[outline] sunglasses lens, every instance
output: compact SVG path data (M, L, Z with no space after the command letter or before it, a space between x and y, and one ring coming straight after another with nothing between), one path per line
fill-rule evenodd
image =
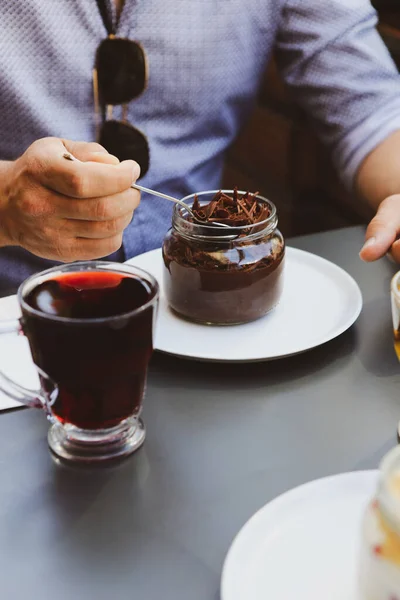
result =
M103 123L100 133L99 143L105 147L110 153L116 156L121 160L133 159L141 166L141 177L145 175L149 168L149 148L148 143L144 135L130 124L118 121L112 120Z
M96 58L96 63L100 101L103 105L108 104L114 105L127 103L141 94L144 90L146 86L146 62L144 53L140 45L131 40L118 38L107 38L100 45L97 51Z

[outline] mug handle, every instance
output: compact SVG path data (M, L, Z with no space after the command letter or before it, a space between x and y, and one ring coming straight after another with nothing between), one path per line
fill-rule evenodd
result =
M31 390L22 386L15 382L0 371L0 391L1 391L11 398L29 407L47 409L47 401L41 390ZM21 334L22 332L21 322L17 319L8 320L0 321L0 334L7 334L12 333Z

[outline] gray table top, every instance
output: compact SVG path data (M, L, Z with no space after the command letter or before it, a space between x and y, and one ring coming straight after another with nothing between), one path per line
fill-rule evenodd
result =
M51 459L46 442L47 423L41 411L23 410L0 414L0 597L5 600L36 598L43 600L117 599L154 600L218 600L222 563L233 538L248 518L269 500L292 487L315 478L346 471L376 467L383 454L395 443L395 432L400 415L399 396L400 370L392 348L389 281L397 267L386 260L365 266L357 256L363 240L363 228L353 228L294 239L290 245L317 253L344 267L359 282L364 298L363 310L355 326L334 341L305 354L278 361L244 366L197 363L155 354L150 370L144 415L148 432L146 443L138 453L120 465L104 469L76 469L58 465Z

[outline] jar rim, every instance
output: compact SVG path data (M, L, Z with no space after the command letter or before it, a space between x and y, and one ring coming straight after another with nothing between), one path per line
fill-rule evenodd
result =
M253 224L237 226L230 226L226 227L226 236L220 233L213 235L208 233L212 227L212 225L201 224L190 221L181 213L185 210L180 205L176 204L173 213L173 219L174 223L185 223L190 224L191 234L195 236L210 239L216 238L221 241L232 239L232 234L236 237L245 231L249 231L245 238L249 238L256 234L263 233L269 228L274 229L277 227L277 212L275 204L270 200L259 194L254 194L254 197L266 203L270 210L268 217L262 221ZM215 196L219 192L232 195L235 191L231 189L219 189L217 190L208 190L188 195L182 198L182 202L187 204L197 196L201 202L202 196L209 195ZM248 192L239 190L236 192L243 195Z

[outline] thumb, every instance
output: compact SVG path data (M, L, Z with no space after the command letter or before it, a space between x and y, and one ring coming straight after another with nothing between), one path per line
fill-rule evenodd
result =
M372 262L384 256L390 249L392 245L396 240L397 234L400 230L400 195L393 195L383 201L379 207L376 215L372 220L369 225L366 232L366 240L363 247L360 252L360 258L367 262Z

